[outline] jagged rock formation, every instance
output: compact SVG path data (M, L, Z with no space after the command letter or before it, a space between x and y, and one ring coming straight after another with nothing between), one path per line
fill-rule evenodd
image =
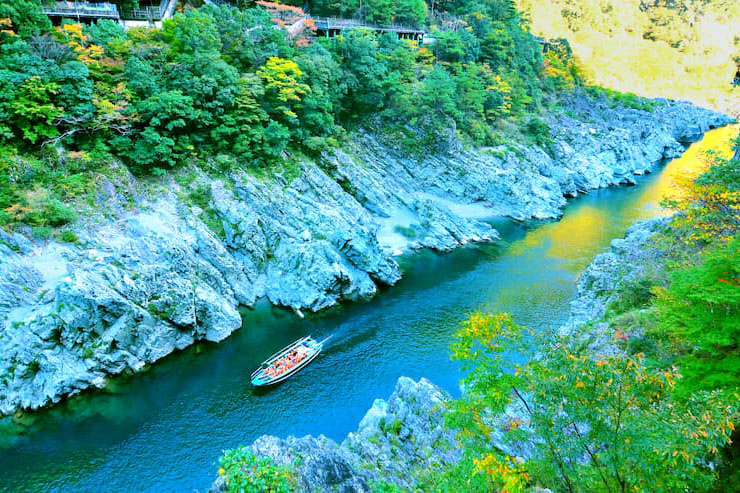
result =
M235 176L232 185L211 180L212 199L209 212L224 232L216 234L205 225L203 210L185 205L173 190L101 224L78 227L81 244L33 243L18 235L0 235L0 416L47 405L91 387L102 387L109 376L139 369L198 340L220 341L242 325L237 307L253 305L259 297L295 310L320 310L340 301L372 296L380 285L392 285L401 277L394 255L414 248L452 249L469 242L496 240L497 232L483 219L499 215L518 219L559 217L567 196L619 183L634 183L634 175L646 172L661 159L675 157L683 151L682 141L698 138L705 130L728 123L724 116L683 103L658 102L653 113L620 108L574 96L566 103L568 110L550 117L554 140L550 155L540 148L514 144L491 149L464 150L453 138L447 146L449 155L428 155L411 158L364 133L356 136L350 149L334 151L319 163L303 163L299 176L291 180L278 176L260 179L245 173Z
M376 400L360 423L356 433L352 433L339 445L324 436L282 439L272 436L262 436L249 447L255 455L271 458L276 464L295 467L302 491L369 492L373 482L381 480L411 490L417 481L417 473L432 466L451 464L460 460L460 450L456 448L454 433L444 429L443 411L442 406L451 396L422 377L418 383L406 377L400 377L389 401ZM211 489L212 493L227 491L223 478L218 478Z

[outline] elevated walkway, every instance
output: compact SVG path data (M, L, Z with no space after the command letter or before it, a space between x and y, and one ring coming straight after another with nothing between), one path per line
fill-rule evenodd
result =
M43 12L50 18L69 18L81 20L84 19L101 19L105 18L119 20L120 16L117 6L111 3L94 3L72 2L54 2L54 3L42 5Z
M397 24L383 25L375 24L356 19L337 18L327 17L312 17L315 25L318 36L334 37L343 31L357 29L365 29L380 33L390 32L394 32L398 34L399 39L404 39L422 43L426 32L422 29Z
M121 13L121 18L126 20L135 21L150 21L148 22L160 21L171 16L175 6L175 0L160 0L159 6L147 6L142 8L122 10Z
M121 9L114 3L98 3L59 1L42 5L43 12L56 24L65 18L75 20L79 22L92 22L99 19L111 19L117 21L126 28L135 27L150 27L161 28L161 21L173 16L176 0L160 0L159 5L149 6L133 9Z

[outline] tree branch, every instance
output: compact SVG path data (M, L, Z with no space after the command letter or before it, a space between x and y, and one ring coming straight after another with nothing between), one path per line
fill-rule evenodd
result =
M572 493L575 491L570 479L565 470L564 462L558 453L553 443L548 430L544 435L551 453L556 460L556 463L561 476L562 477L569 492ZM512 386L512 390L516 395L518 399L522 402L530 416L533 417L534 415L527 402L516 388Z

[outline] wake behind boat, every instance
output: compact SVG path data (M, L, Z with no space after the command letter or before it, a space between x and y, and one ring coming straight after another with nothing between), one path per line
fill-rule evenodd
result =
M276 384L285 380L299 371L306 366L322 351L324 343L331 337L331 335L319 342L315 341L311 336L307 336L298 340L279 351L262 363L260 367L251 374L251 384L258 387Z

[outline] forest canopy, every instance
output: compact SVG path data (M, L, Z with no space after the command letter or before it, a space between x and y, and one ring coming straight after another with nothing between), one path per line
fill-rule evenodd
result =
M358 15L377 23L401 22L423 26L435 33L436 42L428 48L399 40L395 34L355 30L333 38L308 39L309 31L296 37L274 27L269 13L258 6L242 8L209 5L188 9L165 21L162 29L124 28L106 19L87 26L67 21L53 28L36 0L9 0L0 9L5 27L0 35L0 143L31 151L59 144L71 150L105 152L121 158L136 172L160 172L190 161L225 153L247 167L265 167L279 159L287 149L311 155L330 147L348 130L360 125L408 136L407 142L435 143L437 133L456 128L458 136L478 144L490 144L494 138L493 125L501 118L541 109L545 93L562 86L555 80L570 74L545 72L540 45L533 38L510 0L481 0L437 3L435 13L454 17L460 30L427 24L429 7L419 0L388 4L381 2L312 2L310 11L329 15Z

